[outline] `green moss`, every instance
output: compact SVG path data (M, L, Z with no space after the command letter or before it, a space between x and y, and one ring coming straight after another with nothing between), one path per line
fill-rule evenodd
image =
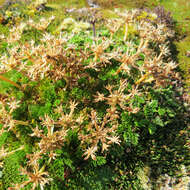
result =
M185 0L169 0L165 1L162 1L161 4L162 5L166 8L166 10L170 11L172 14L172 15L174 18L178 23L177 23L184 32L189 32L190 30L190 21L188 20L189 16L190 2Z
M25 153L23 151L19 151L4 159L3 174L2 178L3 186L3 190L8 189L8 187L10 187L14 184L22 182L24 179L24 177L20 175L19 168L20 168L20 164L23 160L24 156L25 158Z
M86 4L85 0L79 0L81 1L75 0L64 1L62 0L50 0L46 1L51 5L52 4L58 6L56 5L62 6L66 8L70 8L68 7L73 8L75 7L76 8L81 8L86 6Z
M190 57L187 56L187 51L190 51L190 37L188 37L186 38L180 42L176 43L178 51L179 51L178 57L180 65L180 69L182 70L183 74L187 87L187 88L190 87Z
M9 34L9 27L4 25L0 24L0 34L2 34L6 36Z
M5 132L0 136L0 149L4 143L5 145L6 139L7 141L8 134L9 133Z
M54 101L56 97L56 93L54 84L49 81L43 81L40 83L39 90L39 94L41 98L41 100L43 103L52 102Z
M36 41L34 42L39 42L42 37L42 32L36 29L33 28L30 30L23 31L23 34L21 38L21 42L23 42L24 44L24 42L32 40L32 39Z

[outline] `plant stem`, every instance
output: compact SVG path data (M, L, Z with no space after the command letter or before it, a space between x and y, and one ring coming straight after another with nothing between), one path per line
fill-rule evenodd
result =
M0 74L0 79L5 81L11 84L20 89L22 89L22 87L16 83L12 81L1 75Z

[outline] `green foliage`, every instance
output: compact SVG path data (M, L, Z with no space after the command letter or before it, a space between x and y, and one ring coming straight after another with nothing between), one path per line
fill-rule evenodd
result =
M20 170L20 163L22 163L24 159L25 155L25 153L23 151L19 151L8 157L4 160L3 174L2 180L4 189L8 189L9 186L10 188L13 184L21 182L24 180L24 177L20 175L19 168Z
M0 32L1 36L3 33L6 37L9 33L9 27L7 26L2 25L4 24L0 24ZM6 46L4 45L8 43L6 43L2 45Z
M4 145L7 139L8 135L8 133L3 133L0 137L0 146L1 148L3 144Z
M20 150L3 158L2 183L3 190L30 179L29 184L23 189L30 189L34 186L32 176L39 172L45 180L51 179L43 188L49 190L72 189L92 189L96 190L103 189L132 189L144 190L139 172L147 163L152 170L153 178L165 173L174 176L180 164L188 165L188 148L186 147L188 135L188 112L182 101L177 100L181 95L177 88L178 80L174 77L175 71L170 72L172 85L166 81L171 79L167 76L164 86L160 86L165 75L164 70L160 65L159 71L153 70L155 65L147 66L149 60L145 57L152 53L153 57L157 55L156 49L160 48L160 42L155 42L155 49L151 46L154 42L150 41L145 50L137 49L142 42L140 35L133 26L129 27L129 37L134 49L125 57L129 50L130 45L121 38L123 31L116 32L112 37L109 31L102 26L97 31L97 39L92 38L92 32L81 31L75 35L69 30L61 35L61 39L52 36L52 43L48 36L44 45L41 39L46 31L53 33L54 28L59 24L55 23L43 30L27 28L23 31L20 41L14 46L19 45L18 54L19 60L14 69L5 74L9 79L21 85L21 90L4 81L0 81L1 97L0 118L2 133L0 137L0 150L4 145L8 152L14 151L23 144L24 150ZM19 43L28 45L31 40L35 41L33 49L23 53ZM6 53L9 45L5 42L1 42L0 54ZM144 12L138 19L140 20L148 16ZM25 168L25 176L19 170L21 166ZM56 49L48 50L48 42ZM36 189L40 189L40 181L37 181ZM152 82L147 82L149 75L153 78ZM36 62L36 55L39 50L40 54ZM125 59L131 56L135 61ZM10 104L19 100L18 104ZM9 122L14 121L14 126ZM138 56L138 50L142 52ZM35 51L32 55L30 51ZM62 45L61 40L65 41ZM181 133L184 133L183 139Z
M69 182L65 189L69 188L74 189L79 189L84 190L91 189L96 190L100 189L104 189L106 190L111 188L110 186L110 182L113 179L114 175L113 171L109 167L105 166L101 167L99 167L93 168L93 167L89 170L85 169L85 168L80 172L77 174L77 181L71 178L68 182Z
M94 167L100 166L106 164L106 159L104 157L100 156L98 156L95 161L94 159L93 162Z
M30 29L32 30L23 31L23 34L21 40L23 43L27 41L29 41L33 39L36 43L39 43L39 41L42 37L42 34L39 30L35 29Z
M56 159L50 166L49 169L50 173L54 174L51 176L56 179L59 179L63 181L65 180L64 173L65 173L64 171L65 169L64 158L62 158L58 159L60 158Z

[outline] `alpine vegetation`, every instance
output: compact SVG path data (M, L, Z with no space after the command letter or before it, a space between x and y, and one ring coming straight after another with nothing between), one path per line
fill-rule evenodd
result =
M148 162L154 167L165 159L166 165L163 164L163 172L168 172L168 157L172 158L171 165L171 170L175 168L179 160L178 153L180 149L171 144L176 142L183 130L184 140L179 141L184 145L183 151L187 151L188 145L186 140L187 114L186 109L183 105L183 99L179 100L181 79L177 69L178 64L172 59L171 39L176 34L166 22L158 22L157 15L149 11L145 16L144 12L138 10L124 11L114 10L118 17L106 20L103 24L97 25L95 37L90 29L76 30L68 25L55 34L51 29L54 24L56 17L42 18L36 22L30 18L12 27L7 37L1 36L0 41L7 47L1 52L0 63L1 94L0 99L0 166L2 173L2 181L1 188L6 189L48 189L116 189L129 189L133 188L139 189L141 182L134 184L131 176L136 176L134 168ZM88 176L95 176L96 170L103 168L105 172L112 168L115 172L111 178L109 183L105 181L93 187L94 181ZM180 158L182 163L186 161L186 156ZM118 172L122 173L125 178L120 178ZM167 155L162 153L168 149Z

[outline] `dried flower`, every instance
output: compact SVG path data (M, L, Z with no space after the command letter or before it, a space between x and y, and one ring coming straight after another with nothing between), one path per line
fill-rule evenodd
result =
M108 144L117 143L115 144L120 144L121 140L120 142L119 137L115 136L111 136L113 137L105 137L109 140L111 141L108 141Z
M9 190L13 189L17 189L17 190L22 188L28 184L32 183L32 190L35 190L36 187L41 186L39 187L43 190L45 185L49 183L51 181L51 177L50 179L49 176L48 172L44 172L43 170L44 170L43 166L42 168L39 168L39 164L35 164L32 168L32 172L30 172L25 168L21 168L21 172L23 175L27 175L28 179L28 180L21 183L22 184L17 184L13 187L9 188Z
M109 144L114 143L114 140L108 142L110 136L110 140L113 136L113 134L117 128L118 124L117 122L118 116L116 110L113 108L107 110L107 113L102 120L101 124L100 122L99 124L96 113L94 110L92 110L90 118L91 118L91 120L87 128L88 134L83 134L81 131L79 134L79 138L81 139L81 143L83 144L87 143L91 146L85 151L84 155L88 155L84 158L87 159L91 156L92 159L95 159L96 157L94 153L97 151L98 143L101 142L102 146L102 152L108 149L109 145ZM111 124L111 128L110 126Z
M20 106L19 105L20 101L13 100L8 103L6 104L8 104L10 109L10 113L11 113L16 109Z
M86 154L85 160L89 158L90 157L94 160L96 160L95 152L97 151L97 146L93 146L95 147L89 147L85 152L83 155L85 156Z

